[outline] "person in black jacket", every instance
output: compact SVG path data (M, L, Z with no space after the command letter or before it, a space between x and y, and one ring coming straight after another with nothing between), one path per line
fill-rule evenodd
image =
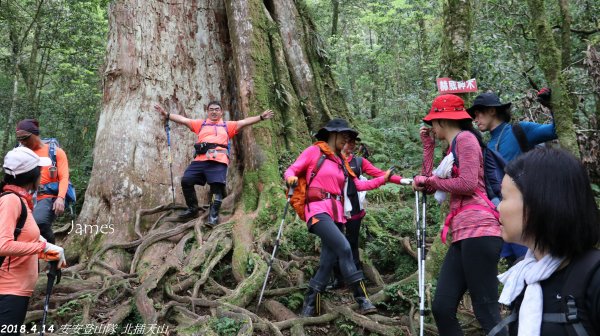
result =
M579 160L565 150L549 148L537 148L511 161L506 168L506 174L502 183L502 200L498 207L502 229L502 236L505 241L524 245L529 247L524 259L499 276L504 286L499 302L512 306L514 322L509 324L510 335L570 335L573 331L577 335L583 335L580 330L586 330L588 335L600 335L600 254L596 247L600 241L600 212L594 198L587 172ZM566 323L557 320L576 316L578 318Z

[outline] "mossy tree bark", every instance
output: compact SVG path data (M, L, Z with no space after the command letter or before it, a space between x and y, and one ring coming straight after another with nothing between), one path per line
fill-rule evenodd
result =
M538 65L544 73L548 85L552 90L552 103L557 134L562 147L579 156L579 153L574 128L573 117L574 109L569 96L566 80L561 70L563 63L561 52L557 45L547 19L544 0L529 0L527 1L531 18L531 24L536 40L538 55Z
M470 55L469 51L472 31L472 23L471 0L445 0L443 6L443 33L441 49L440 69L443 76L458 79L470 79Z

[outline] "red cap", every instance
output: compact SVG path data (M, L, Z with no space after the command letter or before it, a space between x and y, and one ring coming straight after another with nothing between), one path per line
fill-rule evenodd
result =
M426 115L422 120L428 124L431 124L431 121L435 119L448 119L453 120L472 119L465 109L463 99L458 96L451 94L444 94L446 95L441 95L435 98L432 104L432 106L427 116Z

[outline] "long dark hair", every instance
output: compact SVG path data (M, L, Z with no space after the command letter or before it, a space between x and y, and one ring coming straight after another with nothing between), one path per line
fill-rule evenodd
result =
M22 187L26 186L30 184L35 184L39 178L41 173L41 170L39 166L36 166L35 168L25 173L19 174L15 176L5 173L2 181L0 181L0 192L4 187L6 185L14 185Z

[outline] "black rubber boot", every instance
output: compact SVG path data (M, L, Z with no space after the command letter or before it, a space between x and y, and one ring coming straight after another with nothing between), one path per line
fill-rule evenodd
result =
M371 302L368 298L368 296L366 292L366 288L363 281L359 281L352 284L353 293L355 301L359 304L358 313L363 315L367 314L376 313L377 309Z
M303 306L300 315L302 317L311 317L320 314L320 292L313 288L309 287L305 295Z
M223 198L221 194L213 194L212 200L210 206L208 219L207 224L211 226L214 226L218 224L219 218L219 212L222 202L222 198Z
M196 195L195 188L194 190L194 185L189 186L182 183L182 189L186 203L188 209L176 217L181 221L188 220L198 217L199 213L198 202Z

